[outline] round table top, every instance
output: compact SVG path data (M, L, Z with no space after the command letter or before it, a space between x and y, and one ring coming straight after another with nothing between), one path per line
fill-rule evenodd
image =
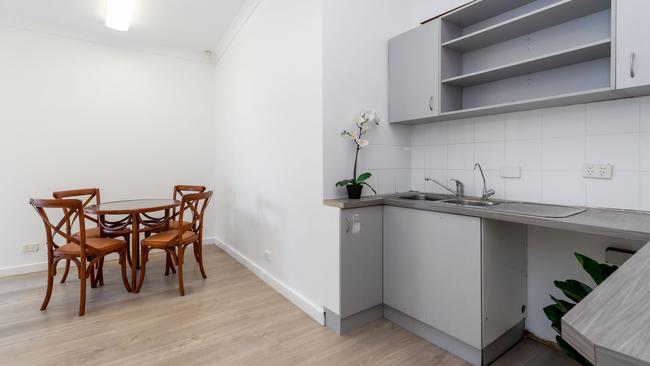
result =
M100 215L125 214L144 213L160 211L180 206L181 202L177 200L169 199L144 199L140 200L134 200L118 201L101 203L97 205L88 206L84 210L87 214Z

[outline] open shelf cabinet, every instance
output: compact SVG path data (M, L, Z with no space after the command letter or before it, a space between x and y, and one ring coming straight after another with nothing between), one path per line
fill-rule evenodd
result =
M480 0L441 17L440 76L440 113L436 119L441 120L566 104L562 101L586 102L612 98L614 86L614 69L612 0Z

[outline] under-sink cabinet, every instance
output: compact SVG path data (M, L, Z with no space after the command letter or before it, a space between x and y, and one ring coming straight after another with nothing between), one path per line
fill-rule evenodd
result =
M384 207L383 219L383 297L385 317L412 331L428 340L476 365L486 364L493 361L501 354L519 340L523 333L523 324L526 314L526 225L487 220L479 218L397 207Z

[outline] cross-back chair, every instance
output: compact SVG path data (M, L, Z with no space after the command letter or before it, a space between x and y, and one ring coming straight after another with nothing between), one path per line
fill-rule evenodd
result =
M207 278L204 267L202 246L204 214L207 207L212 197L213 191L199 193L185 194L181 199L181 205L178 211L178 216L179 222L184 222L184 219L190 219L189 226L185 225L180 225L175 229L170 230L158 233L146 238L141 242L142 250L142 266L138 283L135 292L139 292L143 285L149 253L153 249L157 249L165 251L167 255L178 268L179 291L181 296L185 295L183 280L183 266L185 250L189 245L193 245L194 249L201 273L203 278Z
M105 256L114 253L118 253L123 283L127 291L132 292L126 276L126 258L127 246L126 241L108 238L87 238L85 220L79 220L79 229L78 236L71 235L68 229L75 217L83 217L83 204L81 200L73 199L31 199L30 203L42 219L45 228L48 258L48 284L45 298L41 307L41 311L45 310L50 300L53 288L53 281L56 274L58 261L64 260L71 261L77 265L80 277L80 292L79 315L85 315L86 292L86 281L90 276L91 284L94 280L94 269ZM53 222L49 215L55 211L62 212L62 218L58 221Z
M84 221L89 221L94 224L86 225L86 238L89 239L105 237L112 238L124 238L128 245L130 241L130 229L127 227L129 216L117 221L106 221L108 228L102 228L100 224L99 217L94 217L90 215L86 215L82 209L82 215L77 215L73 217L66 224L66 232L70 235L77 220L81 221L82 216ZM100 188L85 188L79 189L53 192L54 199L80 199L82 202L82 207L84 210L87 206L101 203L100 192ZM103 285L103 259L97 267L97 278L98 282L92 281L91 287L96 287L96 284ZM66 260L65 270L60 282L64 283L68 276L70 265L70 260ZM127 250L127 261L131 263L130 255ZM78 238L80 233L77 232L71 235Z

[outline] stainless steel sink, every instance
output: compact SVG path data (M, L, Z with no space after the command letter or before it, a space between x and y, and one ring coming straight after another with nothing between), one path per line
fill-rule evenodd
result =
M441 201L449 198L449 196L445 196L429 194L410 194L412 195L401 196L397 198L402 199L417 201Z
M472 199L458 198L453 198L455 199L450 199L442 201L443 203L450 204L473 207L491 207L496 206L500 204L499 202Z

